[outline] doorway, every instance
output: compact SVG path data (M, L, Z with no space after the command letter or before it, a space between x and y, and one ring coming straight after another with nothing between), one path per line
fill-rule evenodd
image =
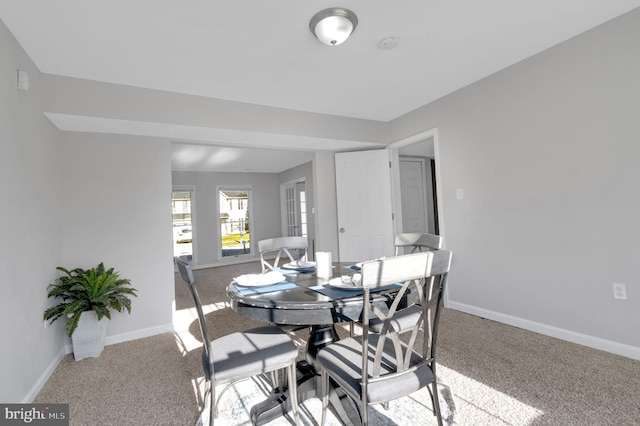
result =
M424 188L426 192L427 232L442 236L444 239L444 222L442 218L442 206L439 201L441 192L439 163L438 159L439 153L439 142L437 129L430 129L387 146L394 151L394 164L400 169L401 157L419 158L424 161L425 171L421 173L424 179ZM405 228L403 218L405 214L404 210L412 207L406 207L408 194L403 194L406 190L401 183L400 171L394 175L394 205L398 207L398 219L395 225L395 233L414 232Z
M251 248L250 229L252 221L252 193L251 188L243 187L217 187L217 193L218 215L220 226L218 243L220 258L231 257L247 256L251 254Z
M437 207L437 200L434 182L434 166L435 162L433 158L406 156L401 155L399 159L399 165L402 211L402 233L416 232L438 234Z

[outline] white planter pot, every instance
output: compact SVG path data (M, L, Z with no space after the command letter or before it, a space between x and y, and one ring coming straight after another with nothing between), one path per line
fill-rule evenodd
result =
M81 315L76 329L71 336L73 346L74 356L76 361L89 357L98 357L104 349L104 343L106 334L107 318L103 317L99 322L97 318L97 314L93 311L84 311Z

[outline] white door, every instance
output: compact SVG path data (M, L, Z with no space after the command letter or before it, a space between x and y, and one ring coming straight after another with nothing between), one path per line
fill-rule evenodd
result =
M306 184L304 180L285 183L280 185L282 218L281 216L282 236L308 236L307 222L306 195Z
M394 234L393 229L390 160L389 150L381 150L340 153L335 155L336 173L339 249L339 261L364 261L394 254Z
M400 157L399 165L400 173L402 208L402 232L429 232L429 221L426 184L427 180L426 173L425 160L418 158L406 158Z
M287 186L283 188L285 201L286 211L285 213L286 217L286 231L285 236L299 236L300 234L299 218L297 193L296 190L295 183L286 185Z

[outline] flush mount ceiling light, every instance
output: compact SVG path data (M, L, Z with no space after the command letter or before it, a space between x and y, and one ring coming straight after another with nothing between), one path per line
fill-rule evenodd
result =
M335 46L344 42L351 34L355 29L358 23L357 16L350 10L342 8L328 8L317 13L312 17L309 26L312 33L323 43L331 46Z

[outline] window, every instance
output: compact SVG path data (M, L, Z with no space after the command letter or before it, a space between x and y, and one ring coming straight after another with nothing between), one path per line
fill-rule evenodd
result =
M193 242L192 209L192 191L172 191L172 198L173 240L173 252L175 256L193 255Z
M218 188L219 210L218 215L220 223L220 247L221 257L249 255L251 251L250 234L250 218L251 214L250 209L251 189L223 188Z

